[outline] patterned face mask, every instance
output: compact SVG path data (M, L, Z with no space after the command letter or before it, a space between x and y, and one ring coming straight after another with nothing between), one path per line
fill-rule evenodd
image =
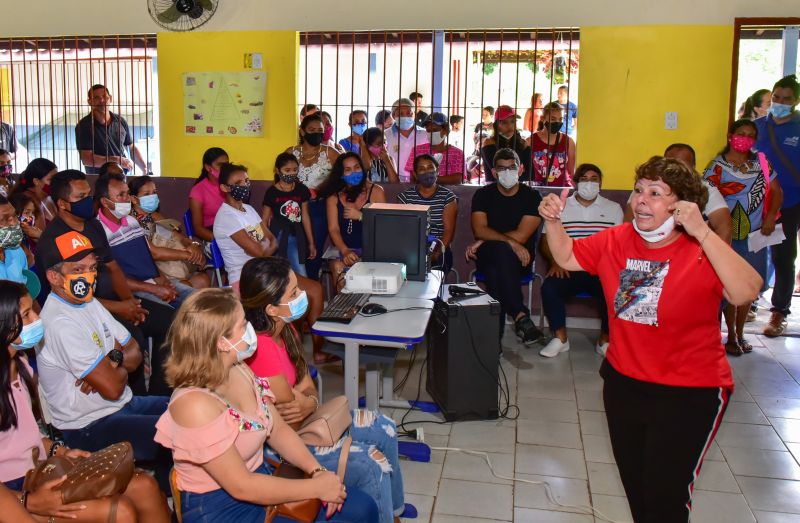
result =
M18 222L16 225L0 228L0 248L4 249L18 247L24 237L24 234Z

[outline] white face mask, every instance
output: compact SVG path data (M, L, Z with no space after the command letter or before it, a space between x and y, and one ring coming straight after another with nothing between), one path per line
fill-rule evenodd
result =
M674 230L675 226L674 218L671 215L662 225L651 231L644 231L638 228L635 217L632 223L635 230L644 240L651 243L655 243L663 240Z
M446 138L442 133L441 131L436 131L429 133L430 141L431 145L438 145L442 143L445 139Z
M517 185L519 180L518 177L518 170L514 169L507 169L503 170L497 171L497 178L499 183L506 189L510 189Z
M130 215L131 209L131 202L115 202L115 208L110 211L116 218L121 219L126 216Z
M248 322L244 333L240 341L235 344L231 343L227 338L223 337L224 340L230 345L231 349L237 352L237 361L242 362L251 357L257 351L257 336L251 323ZM235 347L242 342L247 343L247 348L241 351Z
M594 200L598 195L600 190L600 186L599 182L587 181L579 182L577 192L580 197L586 200Z

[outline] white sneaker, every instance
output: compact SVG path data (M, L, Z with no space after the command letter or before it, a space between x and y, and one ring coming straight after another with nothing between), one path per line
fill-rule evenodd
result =
M550 358L554 357L563 352L569 351L570 347L568 339L566 342L561 342L558 337L555 337L538 353L542 356Z
M605 357L607 351L609 346L609 342L602 343L602 344L598 342L595 349L597 353L598 354L604 357Z

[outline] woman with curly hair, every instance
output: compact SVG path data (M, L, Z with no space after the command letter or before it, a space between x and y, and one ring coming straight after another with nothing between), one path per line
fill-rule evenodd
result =
M763 282L759 274L706 224L701 215L709 194L705 185L684 162L656 156L637 168L633 201L634 220L575 241L566 234L560 218L567 192L546 195L538 210L547 224L547 244L557 264L570 271L585 271L600 277L609 312L610 344L600 372L604 380L603 396L612 447L634 521L686 521L689 517L693 487L704 457L718 429L733 390L733 377L721 340L718 317L719 306L723 297L734 306L748 303L757 296Z

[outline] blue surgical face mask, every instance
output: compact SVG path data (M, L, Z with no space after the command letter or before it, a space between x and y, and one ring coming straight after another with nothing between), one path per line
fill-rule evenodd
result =
M19 337L21 342L17 344L12 343L12 346L18 349L28 349L32 348L40 342L43 336L44 332L43 322L41 318L23 327Z
M243 335L239 342L235 344L231 343L227 338L223 338L237 354L237 361L242 362L251 357L257 351L257 336L251 323L248 322ZM243 342L247 345L247 349L241 350L237 349L236 346Z
M414 126L414 117L398 117L397 122L398 126L401 130L406 131L410 129Z
M365 123L360 123L356 124L353 124L352 127L353 132L358 135L362 135L366 130L367 128L367 124Z
M789 105L771 102L769 113L775 118L784 118L789 116L793 112L793 107Z
M149 213L155 212L158 208L160 203L158 194L152 194L139 197L140 206L143 211Z
M290 323L302 317L306 313L308 306L308 301L306 292L302 291L299 295L288 303L279 305L288 305L290 312L290 316L286 317L281 316L280 318L286 323Z
M365 174L361 171L354 171L349 174L342 177L343 181L348 185L353 186L359 185L362 181Z

